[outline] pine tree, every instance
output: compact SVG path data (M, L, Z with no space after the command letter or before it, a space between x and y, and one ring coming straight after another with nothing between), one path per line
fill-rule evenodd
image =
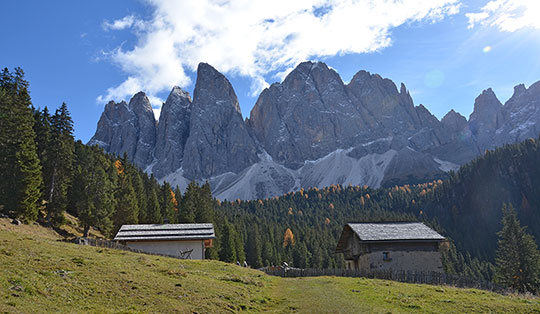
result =
M114 232L118 231L123 224L136 224L138 221L138 209L137 198L129 176L126 172L124 166L127 162L127 157L125 154L122 160L116 160L115 165L118 176L118 183L116 188L115 197L116 203L114 215Z
M307 267L309 263L309 259L310 255L304 242L300 242L299 244L293 247L292 254L293 262L295 267L303 268Z
M275 258L274 251L272 247L272 245L270 241L265 241L263 245L262 252L262 259L264 263L264 266L269 266L274 264L275 262Z
M246 260L245 256L244 243L242 236L239 232L235 231L234 226L232 226L233 230L235 246L236 248L236 252L237 260L242 263Z
M142 177L141 173L135 167L131 167L129 172L131 177L131 181L137 198L138 210L138 218L139 224L147 220L148 200L145 194L144 184Z
M219 257L221 261L233 263L239 261L237 257L237 244L236 237L237 239L236 233L232 225L226 220L222 225L220 238L221 248L220 246Z
M47 203L47 221L55 225L63 224L64 219L63 213L66 209L68 203L67 194L72 179L74 150L73 123L69 112L65 103L63 103L53 116L51 122L50 153L44 165L45 187L45 191Z
M161 187L161 192L160 190L161 198L161 214L165 222L166 219L170 223L177 223L177 206L176 208L173 196L174 194L169 183L165 182Z
M156 191L154 188L150 188L147 192L148 198L147 203L148 205L145 217L146 217L146 221L142 221L142 223L160 224L163 223L163 217L162 217L159 203Z
M539 266L540 259L536 243L533 237L525 231L525 227L521 227L515 211L511 205L509 206L503 205L502 229L498 233L499 238L496 256L496 270L495 277L498 282L521 292L529 291L534 292L538 291L540 280L539 276L540 272Z
M115 207L114 196L114 182L110 180L107 174L108 159L94 151L94 147L83 146L81 142L77 147L76 152L76 156L77 166L74 172L74 180L69 195L71 201L84 229L83 236L87 238L90 227L94 227L98 229L105 235L110 235L112 227L112 215Z
M34 130L36 134L36 140L37 152L41 165L46 165L50 153L49 151L51 139L51 116L46 106L42 111L34 110L34 118L35 122L34 126ZM42 175L44 183L46 178ZM42 174L46 172L43 171L46 169L42 169ZM42 190L45 188L42 186ZM45 200L41 200L42 202Z
M187 187L185 192L182 198L179 210L179 222L184 223L196 223L196 217L195 213L199 204L199 187L195 181L191 181Z
M260 236L258 226L254 225L248 233L247 244L247 261L250 266L254 268L259 268L263 266L262 256L262 248Z
M24 80L24 72L17 67L12 75L6 67L0 74L0 196L0 202L4 212L20 218L26 222L35 220L38 215L42 181L41 172L41 166L39 161L35 142L34 121L32 114L30 97L28 91L28 82Z
M213 201L210 184L206 181L202 186L197 189L197 201L198 199L197 205L195 208L195 222L202 223L214 223Z

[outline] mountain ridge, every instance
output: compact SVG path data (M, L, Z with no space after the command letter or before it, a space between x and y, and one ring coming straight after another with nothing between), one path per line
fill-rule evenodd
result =
M133 117L109 108L126 102L107 104L90 145L97 144L112 153L127 153L134 163L154 174L159 179L184 188L190 180L208 180L216 196L221 199L239 198L244 199L266 198L308 187L322 187L333 184L371 185L375 187L399 183L416 183L444 177L446 173L473 159L487 149L537 136L540 131L540 81L527 88L522 84L515 87L514 95L503 105L489 87L476 98L469 120L452 109L440 121L422 105L415 106L409 92L402 82L399 89L392 80L361 70L356 73L348 84L344 84L339 74L322 62L301 62L281 83L275 83L261 92L247 119L243 119L235 92L228 79L207 63L199 64L193 101L186 92L177 87L173 88L163 107L159 122L151 123L148 113L137 112ZM141 91L129 101L143 108L146 97Z

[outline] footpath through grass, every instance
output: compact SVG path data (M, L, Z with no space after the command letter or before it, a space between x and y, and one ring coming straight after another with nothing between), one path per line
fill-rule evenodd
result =
M379 280L333 277L303 278L282 278L268 276L258 271L216 261L190 261L77 245L59 241L52 237L43 238L35 235L24 225L25 231L7 230L0 225L0 313L234 313L238 312L253 313L269 312L274 313L540 313L540 299L531 297L504 296L479 290L408 284Z

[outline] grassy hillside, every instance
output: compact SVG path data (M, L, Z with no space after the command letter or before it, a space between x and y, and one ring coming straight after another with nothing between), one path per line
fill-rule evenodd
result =
M78 245L59 241L53 233L37 226L9 226L3 222L0 227L0 313L49 313L54 312L77 313L209 313L256 312L291 313L417 313L471 313L540 313L540 299L515 296L504 296L479 290L423 285L415 285L379 280L329 277L309 278L280 278L268 276L258 271L216 261L188 261Z

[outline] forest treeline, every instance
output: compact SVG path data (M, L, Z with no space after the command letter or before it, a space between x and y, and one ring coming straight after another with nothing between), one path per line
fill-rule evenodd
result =
M497 233L502 227L503 206L508 203L515 208L517 217L536 240L540 239L540 150L540 139L529 139L520 143L508 145L489 151L454 172L450 172L447 179L420 184L374 189L368 187L332 185L321 189L317 188L305 189L279 197L263 200L245 201L239 200L219 202L215 211L222 213L240 229L245 239L252 238L250 226L256 225L263 226L266 231L259 235L263 244L270 243L262 260L264 264L275 263L280 260L292 260L295 266L332 267L341 264L340 255L334 255L333 251L344 224L348 222L379 221L422 221L450 239L451 244L444 256L444 267L447 272L493 280L498 237ZM308 253L295 255L279 245L284 238L280 234L284 228L290 228L295 237L297 250Z
M29 222L37 220L54 227L64 223L64 212L72 213L80 219L86 235L90 227L96 228L109 238L124 224L147 223L213 221L213 201L209 185L190 184L183 196L177 188L173 188L167 183L162 184L130 163L125 155L120 157L107 154L99 147L85 145L80 141L75 141L73 135L73 122L65 102L51 114L46 106L42 109L33 107L22 69L18 68L11 72L7 69L2 70L0 77L0 170L2 176L0 183L0 204L2 213Z
M512 204L516 209L516 219L521 220L534 238L540 239L540 141L533 139L489 151L455 172L450 172L448 178L427 183L374 189L367 186L350 186L332 185L328 187L304 189L269 199L248 201L236 200L220 201L212 198L210 185L191 182L184 193L165 182L161 184L152 176L134 166L126 157L107 154L99 147L86 145L73 139L73 122L65 103L51 114L47 107L38 109L32 105L23 71L3 69L0 78L0 172L0 212L27 222L35 221L54 226L64 223L62 214L66 211L78 217L87 234L90 227L98 228L106 237L112 237L122 224L177 222L210 222L215 224L217 237L214 247L207 252L208 257L230 262L246 260L253 268L286 262L295 267L338 268L343 267L343 255L334 253L336 244L345 223L371 221L423 221L450 239L450 244L443 257L446 272L490 280L494 278L498 232L502 228L503 204Z

